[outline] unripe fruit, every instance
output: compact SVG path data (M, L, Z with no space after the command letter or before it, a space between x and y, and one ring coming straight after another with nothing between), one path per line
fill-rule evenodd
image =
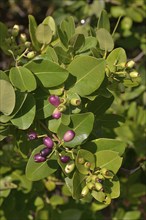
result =
M46 158L41 156L39 153L37 154L35 154L34 157L34 161L38 163L46 161Z
M115 66L123 68L126 66L126 63L124 62L120 63L119 63Z
M27 54L27 58L30 59L34 58L35 54L35 53L36 52L32 51Z
M74 137L75 136L75 132L73 130L69 130L64 134L63 139L66 143L67 142L71 141Z
M51 104L55 106L56 107L58 107L60 103L60 101L59 97L55 95L51 95L48 100L50 103Z
M54 145L54 143L50 137L44 137L43 140L43 144L49 148L52 149Z
M74 169L75 168L75 164L74 161L72 161L68 163L65 167L65 171L67 174L71 173Z
M20 36L20 38L21 42L25 43L27 39L26 36L26 34L25 33L21 33Z
M55 119L59 119L61 116L61 112L57 109L56 108L53 112L52 117Z
M29 48L31 46L31 42L27 41L25 43L26 48Z
M88 184L87 182L87 186L91 191L94 187L94 183L90 182Z
M12 30L12 34L15 38L18 34L20 29L19 26L20 25L14 25Z
M85 162L84 158L78 158L77 162L80 164L84 164Z
M60 104L57 108L60 112L64 112L66 110L66 106L62 104Z
M106 168L102 168L101 171L101 172L104 176L108 170Z
M134 71L132 72L129 73L129 74L131 78L137 78L139 74L138 72Z
M60 160L62 163L66 163L69 162L70 158L69 156L62 156L61 155Z
M75 106L79 106L81 104L81 100L80 99L72 98L70 101L71 105Z
M90 168L91 167L91 163L89 162L85 162L84 165L85 168Z
M97 176L96 175L92 175L92 177L91 177L93 182L95 182L97 178Z
M89 189L87 185L82 189L81 194L84 198L88 193L89 191Z
M95 186L96 190L100 191L102 188L102 184L97 182L96 181Z
M52 151L52 149L47 147L43 148L40 152L40 155L43 157L47 157Z
M31 140L37 139L37 133L34 131L32 131L27 134L28 135L28 139Z
M112 179L114 177L114 173L108 170L104 175L104 177L108 179Z
M136 63L132 60L128 62L127 61L126 67L129 68L133 68L135 64Z
M104 180L105 179L103 175L102 174L98 174L97 177L99 179Z

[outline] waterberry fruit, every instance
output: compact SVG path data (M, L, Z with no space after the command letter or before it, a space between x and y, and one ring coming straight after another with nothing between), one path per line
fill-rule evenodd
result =
M128 63L127 61L126 67L129 68L133 68L135 64L136 63L132 60L131 59Z
M84 167L86 168L90 168L91 167L91 163L89 162L85 162Z
M65 167L65 172L68 174L72 172L74 170L75 166L75 165L74 161L70 161Z
M61 116L61 112L57 109L55 109L52 115L53 118L55 119L59 119Z
M81 104L81 100L80 99L72 98L70 101L71 105L75 106L79 106Z
M46 158L40 155L40 153L38 153L34 155L34 161L38 163L46 161Z
M32 131L27 134L29 140L33 140L37 138L37 133L34 131Z
M89 191L89 189L87 185L82 189L81 194L84 198L88 193Z
M34 58L35 54L35 52L34 51L30 51L27 55L27 58L30 59Z
M52 149L47 147L43 148L40 152L40 155L43 157L47 157L52 151Z
M138 72L134 71L132 72L129 73L129 74L131 78L137 78L139 74Z
M94 183L90 182L88 184L87 182L87 186L91 191L94 187Z
M64 112L66 110L66 106L62 104L61 104L56 108L60 111L58 112Z
M44 137L43 140L43 144L47 147L51 149L53 148L54 144L53 140L49 137L47 136L48 137Z
M84 164L85 162L84 158L80 157L79 159L78 157L78 163L80 164Z
M67 142L71 141L74 137L75 136L75 132L73 130L69 130L64 134L63 139L66 143Z
M61 155L60 160L62 163L66 163L69 162L70 158L69 156L62 156Z
M60 100L58 96L56 95L51 95L48 100L49 100L50 103L56 107L58 107L60 103Z
M100 191L102 188L102 184L97 182L96 181L95 186L96 190Z

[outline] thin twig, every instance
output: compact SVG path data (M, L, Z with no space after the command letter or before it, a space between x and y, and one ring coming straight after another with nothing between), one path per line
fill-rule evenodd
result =
M142 52L138 54L135 58L131 59L135 62L137 62L145 55L143 51Z

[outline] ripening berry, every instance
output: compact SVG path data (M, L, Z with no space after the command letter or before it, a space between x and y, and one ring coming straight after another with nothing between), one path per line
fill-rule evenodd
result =
M53 148L54 144L54 143L50 137L44 137L43 140L43 144L47 147L51 149Z
M42 156L38 153L39 154L35 154L34 157L34 161L38 163L46 161L46 158Z
M73 130L69 130L64 134L63 139L66 143L67 142L71 141L74 137L75 136L75 132Z
M57 109L56 108L53 112L52 117L55 119L59 119L61 116L61 112Z
M68 174L72 172L74 170L75 166L75 165L74 161L70 161L65 167L65 172Z
M55 106L56 107L58 107L60 103L60 100L58 96L56 95L51 95L48 100L50 103L51 104Z
M62 163L66 163L69 162L70 158L70 157L66 155L67 156L62 156L61 155L60 160Z
M27 134L29 140L32 140L37 139L37 133L34 131L32 131Z
M52 149L47 147L43 148L40 152L40 155L43 157L47 157L52 151Z

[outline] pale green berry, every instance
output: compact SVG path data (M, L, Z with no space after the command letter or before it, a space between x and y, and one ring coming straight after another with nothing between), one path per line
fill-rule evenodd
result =
M131 78L137 78L139 74L138 72L134 71L132 72L129 73L129 74Z
M127 61L126 67L129 68L133 68L135 64L136 63L132 60L128 62Z
M87 185L82 189L81 194L84 198L88 193L89 191L89 189Z
M74 170L75 166L75 165L74 161L70 161L65 167L65 172L68 174L72 172Z
M95 186L96 190L100 191L102 188L102 184L97 182L96 181Z

